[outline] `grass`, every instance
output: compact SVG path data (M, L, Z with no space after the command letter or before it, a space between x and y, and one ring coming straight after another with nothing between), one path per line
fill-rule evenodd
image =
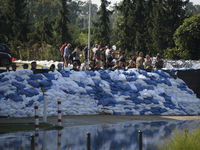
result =
M163 146L159 146L158 149L159 150L199 150L200 148L200 128L196 129L192 132L192 133L188 135L189 134L181 133L180 131L176 133L173 137L166 141L164 145Z
M21 131L31 131L35 130L35 123L1 123L0 126L0 133L16 132ZM51 125L53 124L44 123L40 123L39 126L40 131L41 129L44 130L58 130L63 128L64 127L56 126Z

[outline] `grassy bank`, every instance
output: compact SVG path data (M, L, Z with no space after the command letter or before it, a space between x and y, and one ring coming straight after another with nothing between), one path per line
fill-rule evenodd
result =
M159 150L199 150L200 148L200 128L196 129L190 134L187 134L187 132L183 133L178 132L178 133L175 134L175 135L165 142L163 146L158 147Z
M33 123L1 123L0 126L0 133L16 132L21 131L31 131L35 130L35 124ZM40 123L39 125L39 129L42 130L49 130L62 129L62 127L56 126L51 125L53 124L45 123Z

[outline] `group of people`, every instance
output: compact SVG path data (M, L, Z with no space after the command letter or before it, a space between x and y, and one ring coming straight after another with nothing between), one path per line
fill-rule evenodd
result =
M128 69L132 68L145 69L150 69L154 68L159 69L164 68L164 62L161 58L161 56L158 52L156 59L156 63L152 63L152 61L149 55L146 55L145 59L144 56L143 52L136 52L131 56L131 60L127 61L125 50L124 52L120 47L118 53L116 53L114 49L109 45L103 48L101 48L101 45L95 44L92 49L90 53L90 61L89 65L91 69L92 70L107 69L113 69L111 70L120 69ZM83 54L86 61L88 59L87 54L88 56L88 46L86 43L86 47L84 49Z
M162 59L160 54L158 53L156 58L156 62L152 64L152 61L149 55L146 55L145 59L144 56L143 52L136 52L131 56L131 60L127 61L126 54L121 48L118 49L120 50L116 53L114 49L109 45L106 46L102 48L101 45L95 44L91 50L90 52L90 56L89 56L88 55L88 44L86 44L83 50L83 55L85 62L87 62L89 57L90 57L90 61L89 64L90 70L109 69L115 70L116 69L127 69L131 68L146 69L151 69L153 68L160 69L164 67L164 62ZM77 70L76 71L80 70L81 63L80 60L80 55L81 47L77 46L74 51L70 54L69 51L72 45L70 43L66 42L65 43L61 48L61 55L63 58L63 68L68 66L69 63L73 64L73 70Z

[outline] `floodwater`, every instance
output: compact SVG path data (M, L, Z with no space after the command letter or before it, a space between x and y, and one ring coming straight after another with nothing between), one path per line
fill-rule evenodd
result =
M70 127L59 130L38 131L38 132L33 131L29 132L20 132L12 133L0 134L0 150L30 150L34 149L53 150L87 150L87 132L90 133L90 142L91 150L135 150L139 149L139 145L138 130L142 131L142 150L152 150L156 149L156 146L160 145L165 142L166 139L170 137L180 129L184 132L184 130L188 130L189 133L193 131L193 129L199 125L200 121L198 120L183 121L175 120L169 120L171 121L137 122L135 121L131 122L112 124L98 125L84 126ZM31 139L35 139L31 141L30 135L37 136Z

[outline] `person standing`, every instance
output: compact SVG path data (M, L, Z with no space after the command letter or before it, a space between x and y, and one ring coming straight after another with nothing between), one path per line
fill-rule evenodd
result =
M73 62L76 61L78 65L78 70L80 70L81 63L80 60L80 51L81 47L79 46L77 46L75 50L75 57L73 58Z
M69 43L68 43L64 50L64 56L63 54L65 64L64 64L63 68L64 66L67 67L68 67L69 60L68 55L69 57L69 50L72 45Z
M66 47L68 43L68 42L67 40L62 46L60 49L61 53L62 60L63 62L63 67L65 62L63 55L64 55L65 46Z
M98 45L98 48L95 53L96 62L100 63L99 64L100 67L101 65L101 58L100 60L101 52L101 45Z

